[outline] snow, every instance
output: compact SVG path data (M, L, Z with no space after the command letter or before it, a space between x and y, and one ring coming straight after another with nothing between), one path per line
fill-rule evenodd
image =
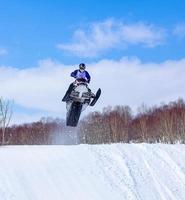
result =
M185 145L143 144L112 144L110 145L80 145L66 146L62 145L50 146L0 146L0 200L185 200Z

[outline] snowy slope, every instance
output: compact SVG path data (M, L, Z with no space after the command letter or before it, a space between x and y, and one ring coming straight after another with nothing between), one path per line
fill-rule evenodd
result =
M0 200L137 200L185 200L185 145L139 144L115 144L111 145L87 145L65 146L14 146L0 147Z

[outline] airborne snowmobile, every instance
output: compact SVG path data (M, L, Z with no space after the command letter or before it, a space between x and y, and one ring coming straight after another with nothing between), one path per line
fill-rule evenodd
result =
M64 101L66 102L67 113L66 118L66 125L76 127L78 123L82 111L84 111L87 107L88 106L94 106L101 94L101 89L99 88L96 93L97 94L93 94L89 88L88 89L88 85L85 79L81 78L82 79L76 79L76 81L74 83L74 87L70 89L72 90L67 92L69 93L68 94Z

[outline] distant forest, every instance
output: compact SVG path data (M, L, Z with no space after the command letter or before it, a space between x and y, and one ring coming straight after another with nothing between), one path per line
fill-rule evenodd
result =
M109 106L104 108L102 112L93 112L80 120L78 127L74 128L66 127L64 119L42 118L40 121L27 124L9 126L3 125L3 120L0 121L1 125L0 136L1 145L37 145L60 144L91 144L114 143L139 143L143 142L150 143L168 143L172 144L177 143L181 143L185 144L185 102L182 98L167 104L162 104L159 106L148 107L142 104L135 115L129 106L124 106L120 105L113 107Z

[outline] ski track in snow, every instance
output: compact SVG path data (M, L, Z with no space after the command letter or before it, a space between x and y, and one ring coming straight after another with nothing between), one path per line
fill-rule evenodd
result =
M185 145L147 144L112 144L110 145L95 145L53 146L0 146L0 200L185 200Z

